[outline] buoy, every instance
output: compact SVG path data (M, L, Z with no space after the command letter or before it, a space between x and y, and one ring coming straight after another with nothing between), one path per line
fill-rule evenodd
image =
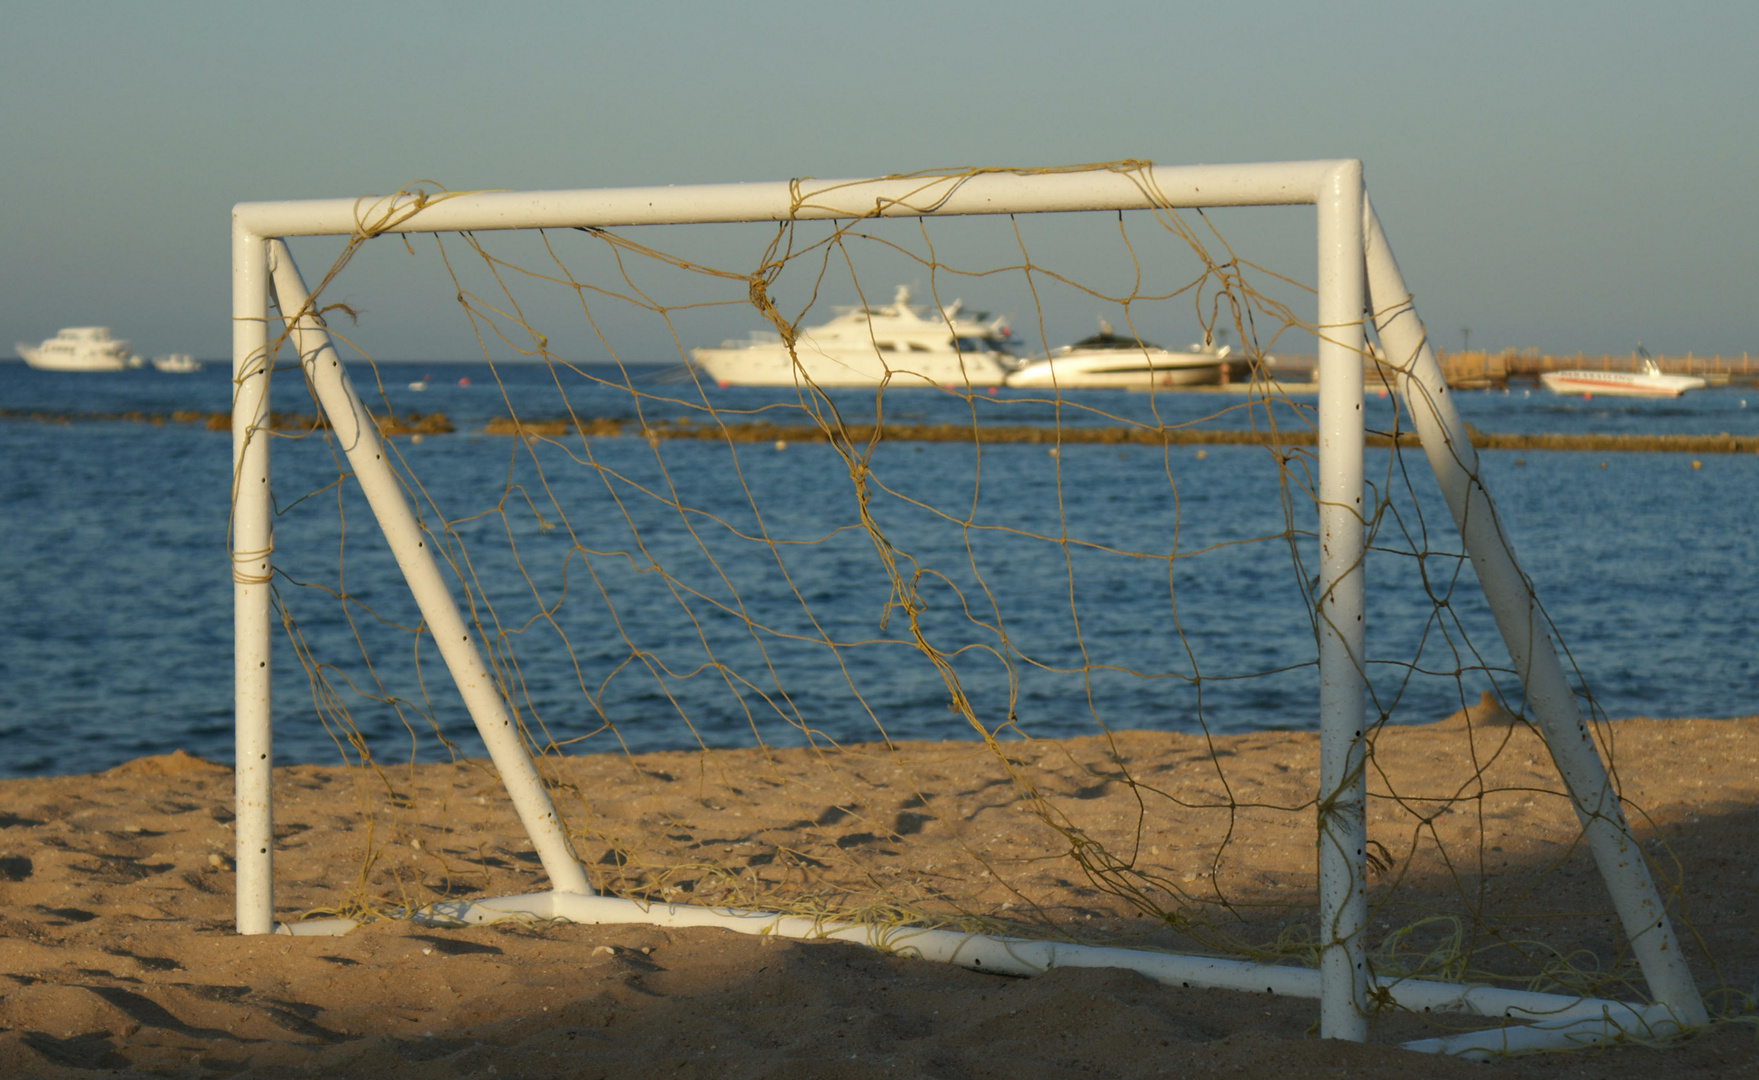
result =
M991 396L995 396L998 392L996 387L992 386L987 388L987 393Z
M784 440L776 440L774 444L774 449L777 451L784 451L787 447L787 442Z
M461 377L458 381L457 385L461 387L467 387L471 385L471 380L467 377Z
M1059 449L1056 447L1050 447L1047 452L1049 456L1055 458L1060 457Z
M1699 460L1693 460L1690 467L1694 470L1699 470L1702 466L1702 462Z
M726 389L731 385L730 382L723 380L717 382L717 386L721 389Z
M1591 400L1592 395L1588 393L1583 393L1583 400L1587 401Z
M1199 460L1207 459L1207 451L1204 449L1198 449L1195 453L1195 458Z

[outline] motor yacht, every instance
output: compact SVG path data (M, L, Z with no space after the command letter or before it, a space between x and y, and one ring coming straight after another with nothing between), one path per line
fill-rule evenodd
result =
M1676 398L1690 390L1701 389L1708 385L1704 377L1663 374L1658 365L1646 350L1640 350L1642 369L1638 372L1597 370L1568 370L1542 373L1540 379L1547 389L1559 394L1571 394Z
M878 307L839 307L831 321L799 330L792 355L779 334L758 332L745 341L725 341L719 347L693 349L693 363L720 386L795 385L803 378L820 387L873 386L885 381L892 385L931 385L962 388L1000 386L1016 361L1005 349L1010 334L1004 319L964 313L961 300L936 311L911 303L910 288L899 285L891 304Z
M19 355L31 367L43 370L79 372L117 371L140 366L139 358L130 353L127 341L112 338L109 328L99 327L62 328L57 335L36 347L20 344L16 346Z
M1053 351L1048 357L1026 363L1007 376L1008 387L1075 389L1144 389L1221 383L1231 376L1230 346L1215 347L1211 342L1193 344L1187 352L1172 351L1132 336L1119 335L1102 317L1099 333Z

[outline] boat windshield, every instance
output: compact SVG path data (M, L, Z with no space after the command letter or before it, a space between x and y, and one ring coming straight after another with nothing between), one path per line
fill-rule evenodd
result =
M1074 349L1104 349L1159 350L1159 346L1143 340L1116 335L1108 329L1100 334L1093 335L1075 342L1070 348Z
M992 343L988 339L976 337L960 337L954 339L951 343L956 350L962 353L983 353L997 351Z

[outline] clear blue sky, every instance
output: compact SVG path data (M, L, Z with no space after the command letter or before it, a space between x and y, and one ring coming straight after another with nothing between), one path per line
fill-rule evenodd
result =
M1468 324L1474 346L1625 352L1640 338L1659 353L1759 351L1759 90L1754 86L1759 4L1326 3L894 3L469 4L5 3L0 52L0 343L40 340L65 324L108 323L144 352L227 353L228 207L240 200L381 193L422 177L456 188L542 188L863 175L943 166L1052 164L1133 157L1175 163L1357 156L1434 338L1452 348Z

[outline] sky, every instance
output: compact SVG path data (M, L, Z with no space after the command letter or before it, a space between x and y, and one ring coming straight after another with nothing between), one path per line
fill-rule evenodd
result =
M961 166L1035 166L1134 158L1166 164L1356 157L1434 341L1443 347L1506 348L1625 354L1640 340L1658 354L1759 352L1759 116L1750 75L1759 4L1551 3L1010 3L502 3L17 3L0 3L0 343L39 341L66 325L108 324L143 352L229 353L229 207L238 201L379 194L425 178L455 189L537 189L858 176ZM385 359L418 358L436 346L419 311L384 305L373 328ZM1311 212L1277 220L1266 248L1311 280ZM741 335L756 324L737 311L699 332ZM357 288L367 298L385 266L373 263Z

